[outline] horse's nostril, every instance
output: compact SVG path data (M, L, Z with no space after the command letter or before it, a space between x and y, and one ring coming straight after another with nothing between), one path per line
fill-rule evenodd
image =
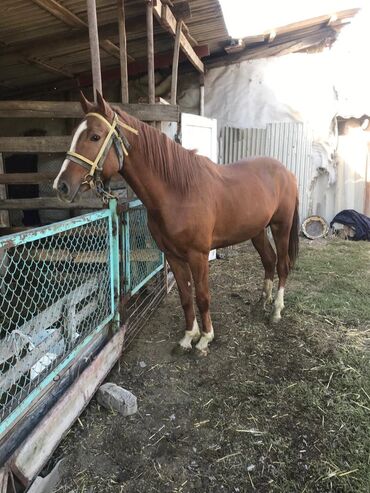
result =
M61 194L66 195L68 195L69 191L69 189L68 185L64 182L60 182L58 186L58 190Z

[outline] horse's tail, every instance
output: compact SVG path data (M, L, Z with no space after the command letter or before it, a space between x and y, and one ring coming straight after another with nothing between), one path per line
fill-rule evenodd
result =
M298 210L299 204L298 196L297 195L296 202L290 234L288 250L290 262L290 267L293 268L299 252L299 233L300 227L299 214Z

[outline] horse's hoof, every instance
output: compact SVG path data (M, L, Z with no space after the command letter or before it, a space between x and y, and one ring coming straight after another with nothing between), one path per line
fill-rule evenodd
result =
M171 352L173 355L180 356L187 355L192 351L192 347L186 348L178 344L176 344L173 348Z
M195 348L194 354L195 358L200 359L205 357L208 356L209 353L209 349L208 348L202 349Z
M280 322L281 320L281 316L277 317L273 315L270 318L270 323L272 324L276 324Z

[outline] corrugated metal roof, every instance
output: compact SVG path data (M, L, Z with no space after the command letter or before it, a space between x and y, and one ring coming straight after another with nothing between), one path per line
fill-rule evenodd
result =
M62 82L90 72L90 58L88 32L82 23L87 23L86 0L54 0L50 2L43 0L1 0L0 33L0 98L22 96L25 89L36 88L46 83ZM237 62L241 60L285 53L321 43L329 37L335 36L342 18L354 15L355 9L344 16L338 15L335 21L325 17L299 23L278 29L275 39L263 34L261 42L249 45L246 41L236 53L232 49L229 54L224 49L231 41L226 29L220 5L218 0L188 0L191 10L191 17L185 21L189 31L188 39L196 51L203 47L202 57L208 47L210 55L209 63ZM125 0L128 54L139 63L142 71L145 66L147 47L145 4L142 0ZM118 45L117 0L96 0L100 40L106 39ZM155 50L157 55L167 53L169 66L174 43L173 37L160 26L158 22L154 22L155 32ZM112 50L101 49L102 70L107 70L119 66L119 60ZM54 11L56 5L68 10L70 17L76 16L83 22L73 25L73 20L62 19L60 13ZM172 0L174 6L182 0ZM170 0L161 0L166 4Z

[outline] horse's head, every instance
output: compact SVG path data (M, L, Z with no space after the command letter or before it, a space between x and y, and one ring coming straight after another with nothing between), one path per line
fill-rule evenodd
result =
M67 202L72 202L78 193L93 189L98 192L102 190L103 186L111 177L122 169L125 157L127 156L130 145L126 137L121 131L121 126L136 134L138 132L120 121L118 116L98 92L97 95L97 105L91 104L81 92L81 103L85 117L74 132L70 149L67 154L60 171L54 182L53 187L58 193L59 198Z

